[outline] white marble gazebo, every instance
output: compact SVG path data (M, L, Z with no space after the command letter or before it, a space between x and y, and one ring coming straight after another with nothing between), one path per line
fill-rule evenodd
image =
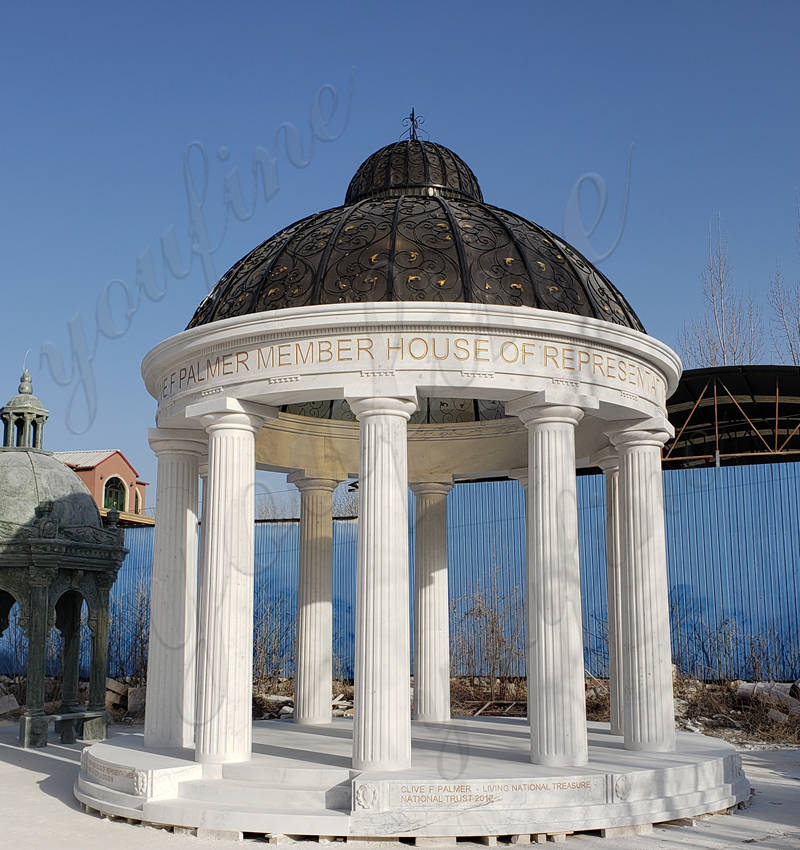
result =
M543 833L644 824L733 805L748 793L734 753L722 744L675 745L660 451L672 432L665 410L682 368L674 351L648 335L619 291L563 240L514 214L485 204L472 171L448 149L415 138L378 150L355 174L344 206L290 225L228 271L199 308L188 329L158 345L144 360L142 375L159 408L149 442L159 459L146 722L140 750L98 744L86 756L75 794L89 807L132 815L113 794L103 771L126 764L141 819L195 828L276 833L374 836ZM446 500L455 479L516 477L527 490L527 631L528 721L450 721ZM294 728L280 722L255 724L251 720L255 469L285 471L301 493ZM575 469L599 465L606 477L611 727L586 722ZM360 495L356 604L354 719L331 721L331 496L338 482L358 476ZM326 764L341 772L318 781L347 791L340 803L286 801L279 817L280 784L324 772ZM408 487L416 494L414 722L410 708ZM245 805L225 796L243 777L253 782L262 802Z

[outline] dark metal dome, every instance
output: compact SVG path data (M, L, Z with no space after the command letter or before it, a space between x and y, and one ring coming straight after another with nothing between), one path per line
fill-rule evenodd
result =
M231 317L278 309L324 304L387 301L467 302L528 307L589 316L643 331L643 325L622 295L601 272L565 241L517 214L486 204L475 175L459 157L444 146L417 139L413 137L382 148L362 162L348 188L344 206L316 213L283 229L242 258L221 279L191 317L189 328ZM412 418L412 423L440 423L498 419L506 414L500 401L428 398ZM285 407L288 412L319 418L354 419L345 400L309 402Z
M200 305L189 323L190 328L225 318L283 308L344 302L385 301L457 301L531 307L593 317L643 331L644 327L626 300L602 273L565 241L521 216L484 203L478 182L464 162L444 146L409 138L378 150L361 165L347 190L346 205L314 214L289 226L254 249L227 272Z

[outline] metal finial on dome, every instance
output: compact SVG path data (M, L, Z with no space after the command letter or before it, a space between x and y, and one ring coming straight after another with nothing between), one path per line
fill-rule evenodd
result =
M417 132L421 125L425 120L423 116L417 116L413 107L412 108L410 114L403 119L403 125L407 128L403 135L408 134L409 140L418 140Z

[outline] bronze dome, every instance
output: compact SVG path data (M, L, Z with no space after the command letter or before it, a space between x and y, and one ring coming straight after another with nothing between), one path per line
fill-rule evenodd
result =
M475 175L458 156L444 146L412 138L383 147L362 163L348 187L345 205L311 215L281 230L241 259L224 275L194 313L189 328L226 318L276 309L345 302L386 301L453 301L509 305L565 312L601 319L641 331L645 329L626 300L602 273L565 241L519 215L485 203Z

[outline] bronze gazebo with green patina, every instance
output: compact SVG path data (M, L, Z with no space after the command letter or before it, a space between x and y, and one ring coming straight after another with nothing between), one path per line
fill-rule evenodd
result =
M49 413L33 393L29 371L24 370L17 394L0 411L4 437L0 449L0 635L8 628L10 612L16 601L20 608L20 622L28 641L26 701L20 724L20 743L26 747L41 747L47 744L49 722L55 721L64 742L73 742L76 729L85 740L105 737L105 685L108 649L109 593L125 555L122 530L116 527L114 512L109 513L110 526L103 529L99 513L89 491L75 473L42 448L42 432ZM48 634L54 625L62 635L62 700L55 714L45 711L45 679ZM79 703L81 612L84 600L88 608L88 624L92 637L88 706Z

